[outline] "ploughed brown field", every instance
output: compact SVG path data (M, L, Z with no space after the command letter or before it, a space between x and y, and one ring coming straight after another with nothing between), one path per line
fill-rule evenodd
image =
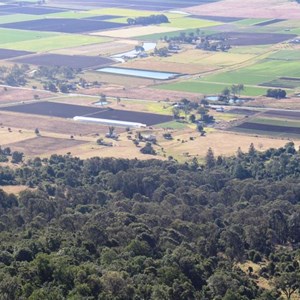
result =
M46 19L32 20L30 21L16 22L1 24L0 27L5 28L25 30L44 31L56 32L69 33L81 33L93 31L97 31L116 28L124 27L124 24L120 23L111 22L103 21L97 21L85 19L62 19L54 18L52 19L48 18Z
M282 42L296 37L297 35L292 34L288 34L266 33L244 32L223 32L225 33L220 33L212 35L210 36L213 37L222 37L226 38L228 43L233 46L242 46L261 45L274 44Z
M278 126L280 125L277 125L261 124L255 123L246 122L244 123L239 125L234 128L238 128L251 130L255 130L267 132L276 132L281 133L296 134L300 134L300 127Z
M84 106L67 104L52 102L48 102L38 102L34 103L3 107L0 110L21 113L37 115L42 115L51 117L66 118L72 118L76 116L90 117L95 118L113 120L142 123L149 126L167 122L173 120L173 116L162 115L158 114L137 112L107 108L100 108L88 106Z
M64 66L74 68L86 69L89 68L97 68L109 65L115 62L108 58L97 56L91 56L71 55L49 54L42 54L40 55L36 55L32 56L13 59L14 62L25 64L29 64L47 66Z

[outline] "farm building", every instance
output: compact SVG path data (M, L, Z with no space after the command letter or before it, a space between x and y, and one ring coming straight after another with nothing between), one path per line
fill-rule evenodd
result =
M123 121L115 120L104 119L88 117L76 116L73 119L73 120L82 122L93 123L101 124L106 125L112 125L124 127L138 128L142 128L148 126L145 124L134 122Z

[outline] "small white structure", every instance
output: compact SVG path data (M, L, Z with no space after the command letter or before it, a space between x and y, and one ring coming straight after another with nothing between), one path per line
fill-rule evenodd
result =
M147 127L147 125L142 123L132 122L125 121L113 120L99 118L85 117L80 116L76 116L72 118L74 119L72 120L77 121L90 123L94 123L106 125L111 125L127 127L136 128L142 128Z

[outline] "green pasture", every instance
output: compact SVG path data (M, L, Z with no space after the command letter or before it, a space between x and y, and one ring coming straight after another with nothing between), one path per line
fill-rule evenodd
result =
M262 83L266 86L278 88L289 89L294 89L300 87L300 81L294 80L280 79L276 79L265 83Z
M247 54L260 55L269 51L269 47L268 49L266 45L262 45L264 46L242 46L234 47L230 49L230 53Z
M206 77L203 81L230 84L242 83L246 85L255 85L267 82L283 76L292 77L300 77L300 62L290 61L263 60L258 63L251 66L232 71L222 73Z
M112 40L110 38L100 37L81 35L64 35L60 34L62 35L45 38L42 38L38 40L30 40L21 42L11 43L6 44L1 47L8 49L17 50L21 50L37 52L41 52L59 49L65 48L69 48L74 47L107 42Z
M272 125L288 127L295 127L300 128L300 121L290 120L286 119L272 118L256 117L258 118L251 119L251 123L261 124Z
M218 94L222 92L226 87L230 87L231 85L219 83L213 83L197 81L193 80L195 81L185 81L173 83L159 85L154 87L154 88L166 90L170 90L188 92L203 94ZM257 87L249 86L245 86L245 90L240 94L250 96L255 96L264 95L266 92L266 88ZM235 82L239 84L240 81Z
M195 18L181 17L183 18L179 18L169 19L170 22L168 23L160 24L163 26L174 27L187 29L196 28L202 28L219 25L224 23L222 23L208 20L194 19Z
M27 21L36 20L45 18L45 15L38 15L20 14L13 14L9 15L6 15L0 16L0 24L4 24L11 23Z
M0 28L0 45L11 43L15 43L20 42L31 40L38 40L51 37L58 36L58 34L56 33L43 32L35 31L31 31L23 30Z
M285 61L290 60L300 60L300 51L298 50L279 50L279 51L269 56L268 59L283 60Z

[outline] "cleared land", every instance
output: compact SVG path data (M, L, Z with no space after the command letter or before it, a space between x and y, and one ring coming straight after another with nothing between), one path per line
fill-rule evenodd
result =
M86 141L70 139L55 138L49 137L40 136L36 137L22 141L5 145L5 147L9 147L17 151L23 152L26 155L30 156L34 156L44 154L56 153L58 151L63 149L67 152L69 148L75 147L87 143Z
M32 56L15 59L13 61L20 63L27 64L39 65L48 66L65 66L75 68L80 68L84 69L89 68L96 68L109 65L113 63L114 61L108 58L96 56L86 56L72 55L74 56L69 55L49 54L43 54L39 55Z

